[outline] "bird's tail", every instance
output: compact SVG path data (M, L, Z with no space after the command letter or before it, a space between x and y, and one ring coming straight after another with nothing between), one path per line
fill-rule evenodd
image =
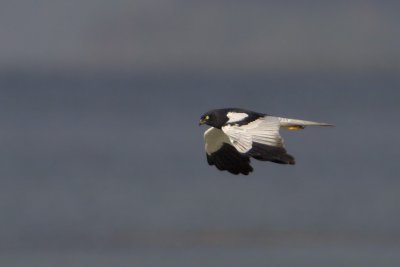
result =
M280 125L280 126L289 130L299 130L303 129L307 126L334 126L334 125L326 123L317 122L294 119L284 118L279 117Z

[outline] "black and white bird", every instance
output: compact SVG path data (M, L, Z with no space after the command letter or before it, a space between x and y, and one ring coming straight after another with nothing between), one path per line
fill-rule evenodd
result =
M303 129L307 126L334 126L330 124L271 116L265 114L237 108L227 108L225 109L217 109L209 111L201 116L199 125L207 124L212 127L204 132L205 147L207 159L209 165L214 165L221 171L225 170L233 174L242 174L247 175L254 170L250 164L250 157L262 161L269 161L281 164L295 164L295 158L286 151L283 140L279 133L280 128L284 128L290 130L298 130Z

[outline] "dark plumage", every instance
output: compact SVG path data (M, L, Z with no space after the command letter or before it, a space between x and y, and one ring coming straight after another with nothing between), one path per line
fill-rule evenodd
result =
M250 157L247 155L239 153L234 147L225 143L219 150L214 153L210 155L206 154L207 156L207 160L209 165L214 165L220 170L227 170L234 174L242 173L246 175L253 171L253 169L250 165Z
M294 157L288 154L283 144L283 140L279 133L280 128L285 128L291 130L298 130L303 129L307 126L331 126L330 124L308 121L276 117L243 109L233 108L211 110L200 117L200 125L206 124L212 127L204 133L206 154L209 165L214 165L220 170L225 170L235 174L242 174L247 175L254 170L250 164L250 157L262 161L270 161L275 163L295 165L295 161Z
M241 125L247 124L259 118L266 116L266 114L259 113L237 108L226 108L222 109L217 109L209 111L201 116L201 118L200 123L203 119L204 123L208 125L219 129L226 124L231 124L227 122L229 121L229 119L226 115L230 112L240 113L244 113L248 114L248 117L247 117L242 120L237 122L236 124ZM209 120L204 120L207 116L209 116Z

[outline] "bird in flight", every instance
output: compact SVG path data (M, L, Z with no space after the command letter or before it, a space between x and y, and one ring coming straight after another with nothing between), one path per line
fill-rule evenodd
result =
M283 139L279 133L280 128L291 130L299 130L303 129L307 126L334 126L330 124L310 121L269 116L265 114L237 108L228 108L224 109L214 109L202 115L199 124L200 125L206 124L212 127L204 132L205 147L208 165L215 165L220 171L227 171L235 175L240 174L247 175L254 170L250 164L250 157L262 161L270 161L275 163L295 165L295 159L292 155L288 154L284 146Z

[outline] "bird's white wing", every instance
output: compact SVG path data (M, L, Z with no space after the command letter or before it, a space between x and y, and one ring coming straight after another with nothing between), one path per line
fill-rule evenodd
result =
M253 142L276 147L283 147L283 138L279 135L280 123L279 118L271 116L266 116L256 120L245 125L227 125L222 127L222 131L227 135L229 139L231 144L241 153L245 153L251 150Z
M204 132L205 147L206 153L209 155L217 151L222 147L224 143L230 144L230 141L228 137L222 130L212 127L211 128Z
M227 116L229 120L228 119L227 123L232 123L240 121L248 117L249 115L246 113L229 112L228 112L226 116Z

